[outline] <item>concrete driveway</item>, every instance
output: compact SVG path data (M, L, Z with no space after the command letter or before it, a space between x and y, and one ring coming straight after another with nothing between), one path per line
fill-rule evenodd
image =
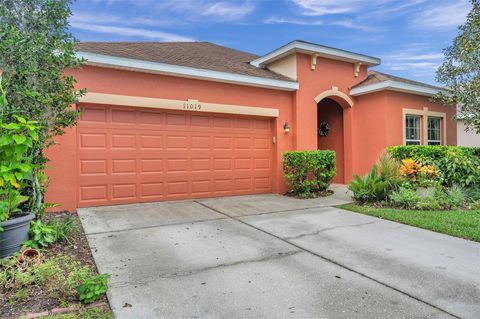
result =
M330 207L349 201L340 188L332 197L310 200L300 200L272 194L185 201L80 209L79 213L100 273L112 273L108 296L116 318L409 318L478 318L480 313L480 244Z

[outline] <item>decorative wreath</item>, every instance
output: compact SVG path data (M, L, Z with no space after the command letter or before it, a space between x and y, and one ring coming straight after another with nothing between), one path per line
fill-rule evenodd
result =
M321 122L319 126L318 131L319 136L325 137L328 136L330 130L330 126L328 122L324 121L322 122Z

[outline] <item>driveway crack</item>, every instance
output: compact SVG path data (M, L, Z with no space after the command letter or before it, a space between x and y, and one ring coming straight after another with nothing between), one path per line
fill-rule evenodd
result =
M300 249L299 249L286 252L282 252L272 255L265 256L260 258L244 260L240 260L235 262L229 263L223 263L208 267L198 269L181 271L145 277L140 279L137 279L133 282L127 281L123 282L119 282L110 284L110 288L116 288L128 286L135 285L135 286L144 285L156 279L160 279L182 277L190 276L220 268L231 267L244 264L264 262L267 261L279 259L295 255L304 252Z
M300 234L295 236L283 237L281 237L285 240L293 240L305 237L318 235L320 233L332 230L344 228L361 227L367 225L379 223L380 223L384 221L371 221L373 222L369 222L363 223L350 225L331 227L326 227L310 233Z

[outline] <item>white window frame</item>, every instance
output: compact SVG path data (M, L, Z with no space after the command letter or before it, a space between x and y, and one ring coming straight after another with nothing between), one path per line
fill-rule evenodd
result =
M421 121L421 116L418 115L406 114L404 119L405 123L404 124L405 128L404 132L405 140L405 144L408 145L421 145L422 143ZM407 135L407 130L408 130L411 129L418 130L418 139L409 139ZM416 123L418 123L418 128L416 127L411 127L407 126L407 119L409 118L413 118L417 120ZM407 144L410 143L412 144Z
M421 133L421 145L428 145L428 117L434 117L441 118L441 127L442 132L441 139L441 145L446 145L447 141L447 130L446 113L440 112L429 111L428 107L424 107L423 109L415 109L403 108L403 127L402 125L403 132L403 145L406 145L407 140L406 139L406 115L416 115L421 117L423 121L422 122L423 129Z
M427 145L442 145L442 118L439 117L429 116L427 118ZM438 130L439 139L437 140L431 140L429 134L432 129L431 130L429 126L428 128L428 124L431 119L438 120L439 125ZM430 143L434 143L435 144L430 144Z

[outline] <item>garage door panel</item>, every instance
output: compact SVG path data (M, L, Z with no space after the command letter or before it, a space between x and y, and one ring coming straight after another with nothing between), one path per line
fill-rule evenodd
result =
M187 150L189 147L189 137L186 135L181 135L173 134L171 135L167 135L166 138L165 148L167 151L170 150Z
M142 174L163 173L164 171L164 160L161 158L143 158L139 160L140 163L139 167L140 167L139 173Z
M81 108L81 111L79 121L86 124L89 122L92 122L96 124L101 123L106 123L107 121L107 109L106 107L96 106L87 106L89 107L85 107Z
M169 126L187 126L187 122L188 122L187 118L188 114L186 113L167 113L166 116L166 125Z
M130 199L135 200L137 197L137 185L134 183L127 183L123 184L113 184L112 187L112 200L123 199Z
M111 106L98 107L94 106L85 106L79 122L77 131L78 145L78 198L79 206L90 206L206 197L270 192L272 183L271 178L272 165L271 120L223 115L212 115Z
M137 114L134 110L128 109L115 109L111 110L111 123L114 124L131 125L135 125L138 123L137 122L136 118Z
M163 113L146 111L140 111L139 113L138 120L138 124L141 126L155 128L155 127L162 128L164 124L165 119Z

